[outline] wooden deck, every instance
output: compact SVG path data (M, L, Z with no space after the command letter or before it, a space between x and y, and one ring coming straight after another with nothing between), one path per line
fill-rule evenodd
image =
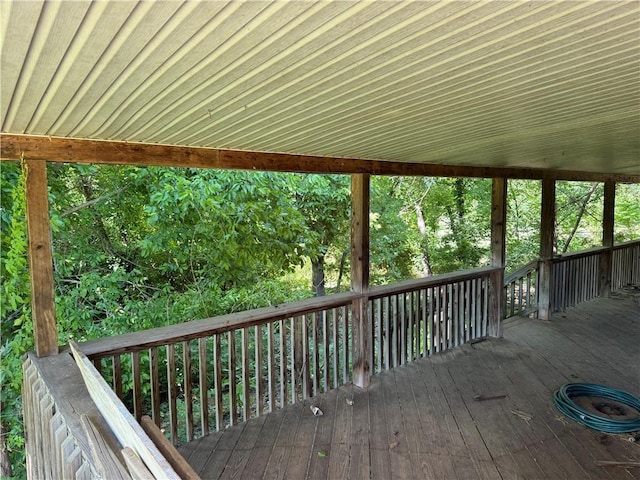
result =
M640 468L598 467L596 461L640 461L640 444L628 442L628 435L613 436L592 431L561 416L552 403L552 393L567 382L595 382L640 394L640 296L622 295L593 300L555 315L550 323L521 318L506 322L503 339L488 339L373 376L370 389L364 392L350 385L182 446L179 450L204 479L227 478L430 479L507 479L516 478L539 479L640 479ZM313 416L310 405L318 406L325 415Z

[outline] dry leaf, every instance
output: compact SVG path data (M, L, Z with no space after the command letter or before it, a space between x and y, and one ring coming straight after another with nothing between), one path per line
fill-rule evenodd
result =
M399 444L399 442L398 441L394 441L389 444L389 449L393 449L397 447Z

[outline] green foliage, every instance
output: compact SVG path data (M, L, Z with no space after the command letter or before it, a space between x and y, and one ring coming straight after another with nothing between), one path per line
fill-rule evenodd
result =
M33 332L30 317L30 290L27 259L27 235L25 219L25 176L21 173L19 163L3 164L1 173L2 209L2 249L0 253L0 274L2 281L0 288L0 313L2 338L0 348L0 356L2 367L0 371L0 409L2 413L2 424L14 476L19 478L26 475L25 468L24 439L21 401L22 361L24 353L33 348Z

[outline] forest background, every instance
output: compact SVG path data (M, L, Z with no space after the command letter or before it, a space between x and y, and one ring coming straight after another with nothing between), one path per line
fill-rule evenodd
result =
M63 345L71 338L82 341L348 290L350 241L350 177L345 175L312 175L258 172L49 164L48 169L59 341ZM418 177L375 177L371 181L371 284L382 284L489 264L491 180ZM3 162L0 176L0 240L1 401L2 476L25 477L21 395L23 354L33 348L23 174L19 163ZM557 181L555 252L560 254L601 245L603 184ZM538 257L541 186L539 181L509 180L508 189L507 240L507 273ZM640 238L640 184L620 185L616 190L615 242Z

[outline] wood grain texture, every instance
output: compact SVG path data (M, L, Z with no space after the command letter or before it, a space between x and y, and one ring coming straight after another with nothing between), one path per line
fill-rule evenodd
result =
M56 162L201 168L241 169L267 171L417 176L494 178L499 177L509 178L540 179L550 175L559 180L594 181L612 181L634 183L640 182L640 176L628 174L603 174L588 172L534 169L530 168L489 167L384 161L379 159L362 159L297 155L282 153L229 150L195 147L105 141L2 133L0 137L0 160L19 160L23 154L25 158Z
M93 359L120 353L143 350L151 347L213 335L273 321L350 304L352 300L361 296L355 293L342 293L323 297L316 297L291 303L267 307L184 323L161 328L90 341L81 343L82 351Z
M35 347L38 357L58 354L58 337L55 312L53 266L48 197L48 189L46 165L46 160L26 160L23 164L23 168L26 174L26 202L28 237L28 251L31 286L31 300Z
M99 429L93 421L85 414L81 414L81 421L91 447L93 463L100 476L105 479L122 480L126 480L131 478L125 467L115 453L109 446Z

